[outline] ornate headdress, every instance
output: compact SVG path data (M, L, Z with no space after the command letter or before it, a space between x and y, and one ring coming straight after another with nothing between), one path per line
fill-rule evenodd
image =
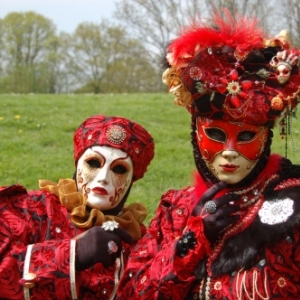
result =
M107 146L119 149L129 154L133 163L133 180L135 181L143 177L154 155L154 142L152 136L140 125L127 119L119 117L113 117L100 115L96 115L85 120L76 131L74 135L74 152L75 166L77 162L86 149L96 145L101 146Z
M169 86L169 91L175 95L175 103L186 107L192 114L214 119L219 119L249 123L257 125L273 126L275 120L281 119L294 109L299 101L300 86L299 49L291 49L285 30L281 32L278 36L268 39L265 33L257 25L257 20L249 19L245 17L232 17L228 11L224 11L226 18L222 19L220 15L216 14L213 19L214 27L203 24L194 24L186 28L178 38L171 42L168 48L166 57L169 67L163 74L163 82Z

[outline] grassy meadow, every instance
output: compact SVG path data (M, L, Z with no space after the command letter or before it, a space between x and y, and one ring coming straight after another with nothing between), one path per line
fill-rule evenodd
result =
M144 126L153 136L156 144L155 157L143 179L136 182L131 191L129 202L141 202L147 206L149 213L147 221L151 219L162 193L171 188L180 188L191 184L194 167L190 139L190 117L185 108L174 106L172 94L115 94L93 95L4 95L0 96L0 186L16 183L23 185L28 189L38 189L38 179L48 179L56 182L60 178L72 178L75 169L73 158L73 134L77 127L88 117L95 114L118 115L134 120ZM295 163L300 163L299 151L300 147L299 136L300 123L297 119L293 119L293 135L288 137L288 158ZM281 140L277 130L274 129L273 152L285 155L285 142Z

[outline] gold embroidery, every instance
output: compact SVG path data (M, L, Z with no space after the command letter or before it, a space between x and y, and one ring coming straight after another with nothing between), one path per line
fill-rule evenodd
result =
M284 287L286 285L286 281L285 278L281 277L279 279L278 277L277 283L280 288Z
M254 269L252 276L252 298L248 291L246 283L246 279L250 276L251 276L248 271L243 271L242 279L240 281L240 275L242 271L243 270L240 270L237 275L236 286L236 291L238 300L242 300L244 299L243 294L245 293L247 297L247 299L251 300L260 299L265 300L269 300L271 299L268 292L267 281L268 283L266 270L264 270L264 280L263 280L265 296L259 293L257 284L258 278L258 271Z

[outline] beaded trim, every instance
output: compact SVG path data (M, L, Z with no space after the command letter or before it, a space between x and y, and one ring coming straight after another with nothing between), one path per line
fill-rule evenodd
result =
M203 290L204 283L204 279L202 279L199 287L199 300L203 300L202 294Z
M240 204L241 209L242 208L246 207L256 202L259 198L261 194L265 188L269 183L269 182L278 177L278 175L274 174L276 175L272 175L269 179L264 182L264 184L260 190L258 188L259 184L260 186L262 182L262 180L259 181L254 184L248 188L241 190L232 192L234 193L241 196L243 204Z
M300 186L300 179L298 178L291 178L289 179L288 179L284 181L283 181L276 186L274 190L281 190L292 187Z
M199 295L199 300L210 300L210 288L211 278L209 277L207 277L205 283L205 278L202 279L199 287L199 292L198 297ZM203 294L204 282L205 284L204 296L203 298Z
M209 300L210 298L210 288L211 278L209 277L207 277L206 285L205 290L205 300Z

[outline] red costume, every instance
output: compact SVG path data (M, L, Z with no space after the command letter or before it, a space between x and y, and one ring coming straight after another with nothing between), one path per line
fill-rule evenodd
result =
M128 206L123 206L128 193L118 206L109 212L88 208L88 198L77 190L76 181L69 179L65 179L56 184L45 180L40 181L41 190L33 191L27 191L24 187L17 185L0 188L0 217L1 221L0 246L0 299L94 299L113 299L116 292L117 285L133 245L145 232L145 228L142 222L146 215L146 211L143 205L135 203ZM113 117L95 116L88 119L79 127L74 136L75 164L84 151L95 145L104 145L111 148L117 148L125 151L133 161L133 181L142 178L154 154L154 146L152 137L139 125L123 118ZM101 226L102 224L107 226L116 225L131 235L134 243L130 244L123 242L120 256L115 257L114 265L105 266L105 262L99 262L90 267L76 271L77 245L91 227ZM111 251L108 256L114 255L118 248L110 248L110 245L117 246L110 240L110 244L96 245L104 248L104 253ZM88 248L96 246L92 242L83 246ZM114 227L103 230L114 231Z
M0 271L0 299L24 299L23 285L30 286L30 280L23 280L24 259L26 254L28 245L33 244L29 270L37 276L33 281L34 287L30 289L31 299L72 299L70 279L70 240L86 230L77 227L72 223L68 210L62 205L58 197L52 193L41 191L31 191L27 192L25 188L16 185L1 189L0 195L1 199L0 212L2 223L1 227L0 254L1 258ZM120 265L105 269L100 262L93 267L76 273L76 284L78 291L78 299L110 299L120 274L131 248L128 244L124 243L123 260ZM143 224L140 230L144 231Z
M292 197L300 193L300 179L289 181L283 185L283 190L275 193L267 187L265 183L274 185L281 181L274 175L282 176L283 167L290 167L288 162L276 155L272 155L265 169L248 189L248 194L257 189L261 192L258 202L246 214L249 221L237 223L235 230L217 244L211 247L203 232L203 223L190 215L201 194L207 189L207 183L197 174L195 186L179 190L171 190L162 196L155 218L152 220L146 235L142 238L131 254L131 258L128 264L120 286L120 299L221 299L284 299L288 300L296 299L300 294L300 225L299 221L300 211L300 203L296 203L295 211L288 221L272 226L260 223L258 213L263 200L270 200L277 196ZM175 251L176 243L183 233L192 230L199 236L197 246L183 258L176 256ZM211 273L199 281L195 275L199 262L204 262L202 268L206 268L205 264L209 264L207 268ZM300 177L300 168L292 170ZM239 190L246 194L246 190ZM207 257L212 259L207 262Z
M182 34L168 45L163 80L169 87L169 91L175 95L175 104L185 106L191 115L193 153L197 170L194 186L178 190L170 190L162 196L155 217L151 222L146 234L138 243L132 252L118 290L118 299L178 299L260 300L281 299L298 299L300 294L300 167L292 164L288 159L270 153L273 126L277 121L281 126L282 137L288 132L292 113L299 100L300 87L299 50L291 48L284 32L272 39L267 39L255 20L243 17L235 19L225 11L225 19L216 13L213 26L195 23L183 30Z

